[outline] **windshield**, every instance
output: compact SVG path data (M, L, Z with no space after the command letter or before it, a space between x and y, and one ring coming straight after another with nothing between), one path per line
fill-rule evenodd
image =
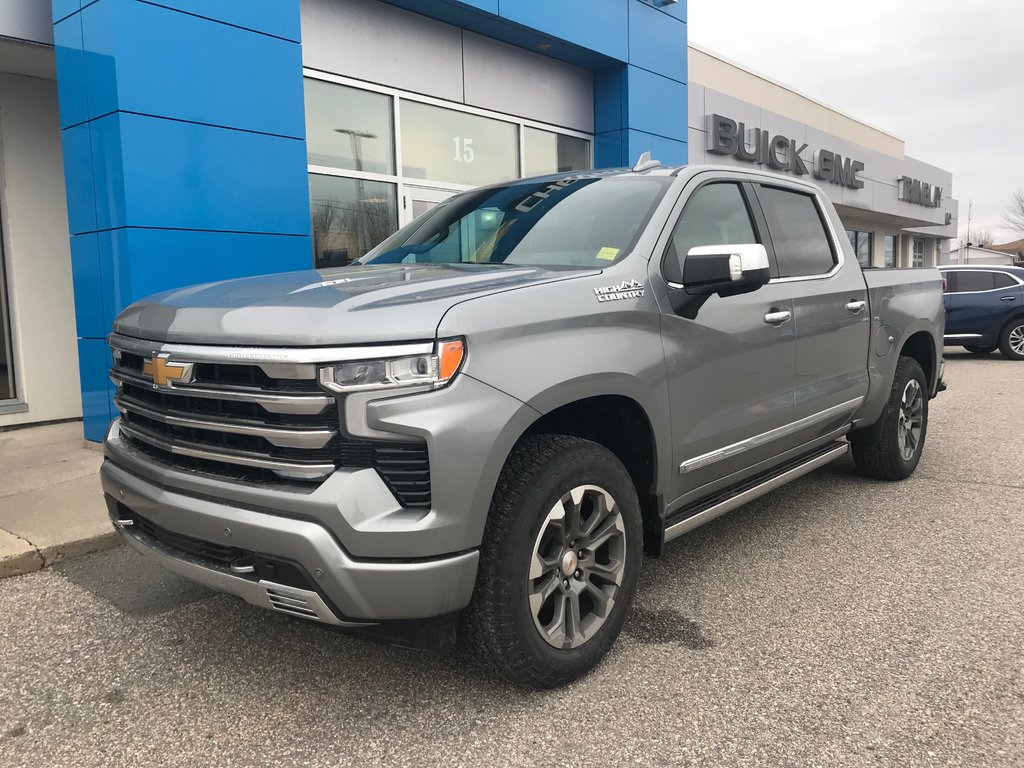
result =
M395 234L360 260L359 264L423 263L478 263L556 266L608 266L627 254L671 180L665 177L608 177L591 174L562 179L513 184L467 192L443 203Z

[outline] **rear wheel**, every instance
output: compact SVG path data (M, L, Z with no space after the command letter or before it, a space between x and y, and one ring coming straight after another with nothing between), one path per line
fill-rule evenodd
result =
M898 362L889 398L881 416L875 424L851 434L851 441L855 463L862 473L873 478L887 480L901 480L912 474L918 465L926 436L928 415L928 383L920 364L913 358L901 357Z
M526 438L515 448L499 478L486 528L473 602L462 617L460 644L481 664L515 682L537 688L550 688L572 681L596 666L618 636L636 588L642 552L642 523L637 496L629 475L614 454L598 444L578 438L555 435L539 435Z
M997 348L996 345L965 345L964 349L974 354L988 354L992 352Z
M1024 360L1024 316L1010 321L1004 328L1000 336L1000 350L1004 357L1011 360Z

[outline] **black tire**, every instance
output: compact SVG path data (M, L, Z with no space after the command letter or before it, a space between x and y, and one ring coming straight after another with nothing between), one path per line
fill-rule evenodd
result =
M971 353L981 355L988 354L996 350L997 346L995 345L986 345L982 346L974 345L965 345L964 348Z
M460 618L459 644L462 651L484 669L498 673L517 684L539 689L558 687L583 675L597 665L618 636L636 590L642 554L643 525L637 495L629 475L615 455L596 442L559 435L537 435L524 438L513 451L499 476L484 535L473 601ZM538 592L537 584L550 576L559 584L549 600L561 602L562 610L569 610L564 584L583 589L591 585L589 571L574 583L556 568L543 577L529 578L536 547L541 546L541 530L549 530L556 505L581 486L596 486L611 495L618 515L615 541L622 558L619 586L607 585L615 595L592 633L580 631L579 647L554 647L544 636L530 604L530 592ZM592 554L596 566L600 544ZM598 514L598 507L591 507L589 515ZM578 561L581 575L585 560ZM580 594L575 605L586 599ZM565 554L576 554L573 546Z
M889 397L881 416L874 425L851 433L851 441L855 463L862 474L876 479L892 481L905 479L913 473L919 462L927 434L929 392L927 379L919 363L911 357L900 357L897 366ZM916 382L921 395L919 439L908 459L901 450L901 434L900 427L903 398L912 382Z
M1017 317L1008 322L1000 334L999 348L1001 353L1006 359L1018 361L1024 360L1024 317Z

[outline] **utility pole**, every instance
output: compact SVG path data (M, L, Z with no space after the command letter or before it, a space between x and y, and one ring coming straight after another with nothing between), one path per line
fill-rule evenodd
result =
M357 225L359 229L358 238L359 258L369 250L368 243L369 234L366 230L365 193L365 181L361 178L356 178L357 195L356 210ZM378 135L371 133L353 129L340 129L334 129L337 133L349 136L356 171L363 172L361 144L361 139L375 139Z

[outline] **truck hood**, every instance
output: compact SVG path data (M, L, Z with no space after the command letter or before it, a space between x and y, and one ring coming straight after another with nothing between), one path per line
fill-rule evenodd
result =
M457 303L499 292L599 273L596 269L551 269L506 265L446 264L355 266L329 270L282 273L192 286L151 296L127 307L114 322L114 330L119 334L156 341L201 344L291 346L321 346L433 339L443 315Z

